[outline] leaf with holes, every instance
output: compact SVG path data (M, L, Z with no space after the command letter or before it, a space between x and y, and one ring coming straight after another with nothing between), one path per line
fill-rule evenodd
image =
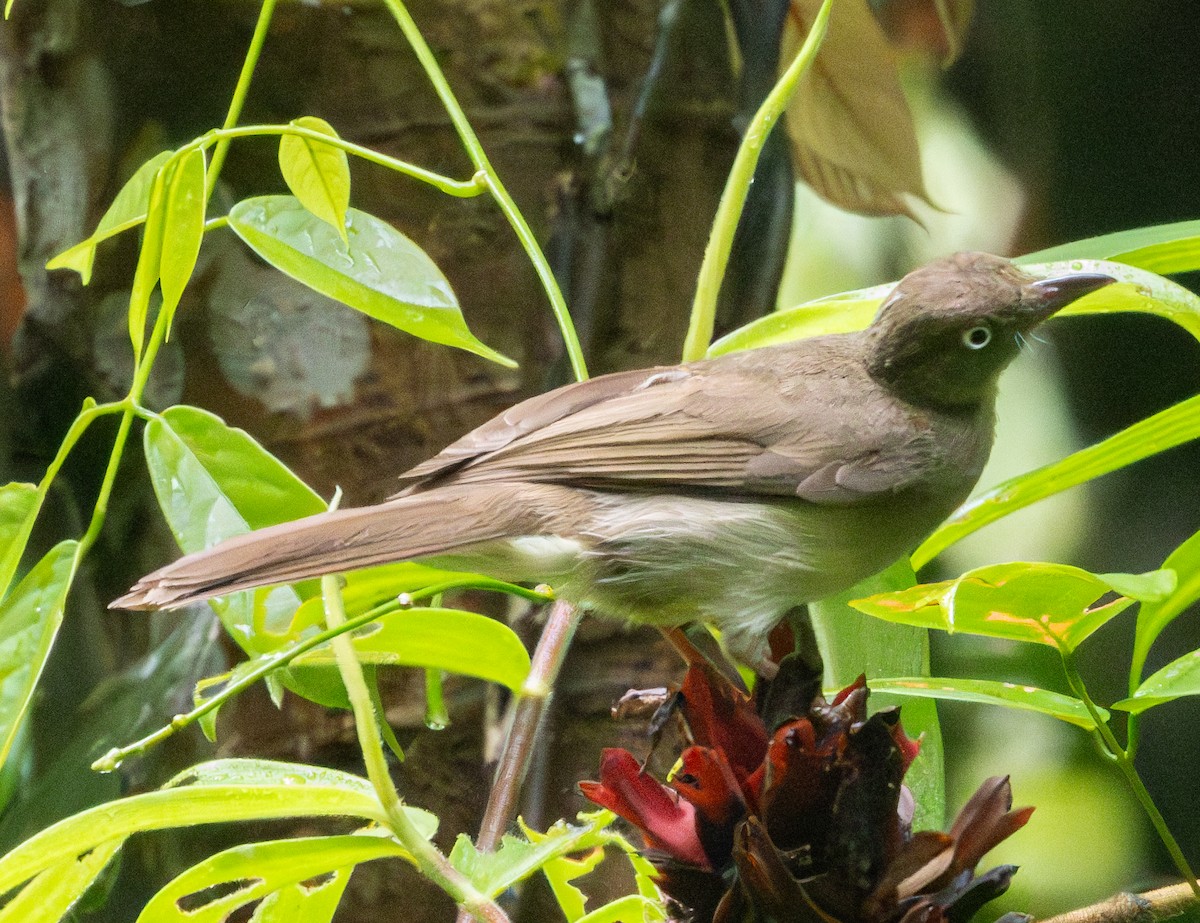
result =
M103 871L123 844L123 837L98 844L91 849L43 871L25 885L0 911L0 923L53 923L67 916Z
M346 871L361 863L381 858L411 859L410 854L389 837L365 835L345 835L272 841L242 845L222 851L182 873L153 896L137 919L139 923L222 923L239 909L281 890L317 879L312 890L319 891L322 877L336 871Z
M510 368L516 364L471 335L448 281L427 254L410 239L384 221L353 208L347 211L344 241L334 227L314 215L292 196L265 196L241 201L230 211L229 224L242 240L271 265L302 283L361 312L428 341L461 348Z
M350 195L350 174L346 152L340 148L305 137L285 134L281 136L278 157L281 172L291 192L313 215L330 224L339 234L344 242L348 243L345 225ZM307 116L291 121L291 125L307 129L336 138L338 133L323 119Z

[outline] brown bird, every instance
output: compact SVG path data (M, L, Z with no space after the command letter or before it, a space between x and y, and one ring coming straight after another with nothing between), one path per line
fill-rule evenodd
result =
M844 590L909 552L968 496L991 450L998 376L1019 351L1020 338L1064 305L1113 281L1108 275L1079 274L1038 281L1006 260L983 253L961 253L912 272L895 287L869 328L674 366L612 374L556 389L511 408L404 475L405 489L380 505L320 514L234 538L151 573L112 606L123 608L174 607L230 592L408 559L518 582L548 582L564 599L614 617L667 626L700 619L718 626L733 654L750 665L761 662L767 633L792 606Z

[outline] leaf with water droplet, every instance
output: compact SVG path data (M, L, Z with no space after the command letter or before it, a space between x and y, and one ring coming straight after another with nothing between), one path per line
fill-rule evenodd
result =
M317 218L293 196L264 196L241 201L229 213L229 226L264 260L298 281L361 312L428 341L461 348L510 368L516 363L476 339L469 331L449 282L426 253L410 239L384 221L355 209L348 209L344 241L329 223Z
M279 166L289 189L310 212L336 229L344 242L348 242L345 224L350 195L351 180L346 152L339 148L305 137L293 135L282 135L279 147ZM319 118L307 116L291 121L292 125L338 138L337 133L329 123Z
M1183 697L1200 695L1200 650L1193 650L1163 667L1141 683L1133 696L1115 703L1112 707L1137 714L1155 706L1176 700Z
M869 685L872 693L885 693L896 696L913 696L1000 706L1043 714L1089 730L1095 728L1095 723L1084 702L1075 698L1033 686L988 680L920 676L895 678L870 678ZM1107 712L1100 708L1101 716L1107 719Z

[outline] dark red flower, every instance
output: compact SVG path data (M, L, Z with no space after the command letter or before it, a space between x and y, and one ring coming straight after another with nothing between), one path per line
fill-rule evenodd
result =
M910 831L911 801L901 783L919 748L903 731L898 708L867 714L867 687L862 677L828 702L819 693L820 665L788 657L766 695L757 702L707 664L692 664L681 690L678 706L693 744L682 751L679 768L667 785L653 779L627 750L604 750L599 782L580 783L585 795L640 828L660 875L660 885L694 923L755 923L762 920L813 923L963 923L984 903L1006 890L1015 868L1006 865L976 877L975 868L985 853L1027 821L1032 808L1013 811L1007 778L989 779L961 811L949 833Z

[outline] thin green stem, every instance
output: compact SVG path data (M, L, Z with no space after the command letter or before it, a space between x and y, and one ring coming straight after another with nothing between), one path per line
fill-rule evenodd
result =
M351 704L360 745L369 778L388 818L389 826L399 842L410 852L422 873L448 893L458 904L480 920L499 923L508 919L499 906L478 891L464 875L452 866L447 858L422 835L406 811L403 801L390 776L369 689L350 637L343 633L334 638L332 643L337 664ZM333 630L346 624L338 576L322 577L322 589L328 627Z
M573 372L577 380L587 379L588 374L581 346L563 296L549 264L526 220L509 194L487 156L464 111L457 100L436 59L402 0L383 0L408 40L457 132L466 152L477 171L485 176L488 189L514 230L543 286L560 329Z
M1062 660L1069 685L1076 696L1083 702L1091 715L1100 738L1125 778L1135 797L1147 815L1176 867L1196 896L1200 900L1200 885L1177 841L1171 832L1140 777L1129 753L1121 747L1088 692L1075 663L1073 653L1062 651Z
M735 234L761 152L772 129L780 119L801 77L811 67L824 37L833 0L825 0L800 51L754 115L739 148L719 204L698 276L697 287L682 356L685 362L703 358L712 339L718 299Z
M330 628L249 662L255 665L231 680L220 691L188 712L176 715L169 724L123 747L112 749L93 764L92 768L98 771L114 771L124 760L142 753L196 722L274 671L283 668L305 653L327 643L338 635L355 630L396 611L409 608L414 603L454 589L475 589L504 592L537 602L547 602L552 598L544 593L486 578L474 578L449 581L404 594L403 599L392 600L347 620L336 629Z
M223 129L232 129L240 117L261 52L265 42L277 0L263 0L256 25L223 125ZM213 152L207 175L207 195L211 197L227 154L230 143L230 139L222 139L217 145Z

